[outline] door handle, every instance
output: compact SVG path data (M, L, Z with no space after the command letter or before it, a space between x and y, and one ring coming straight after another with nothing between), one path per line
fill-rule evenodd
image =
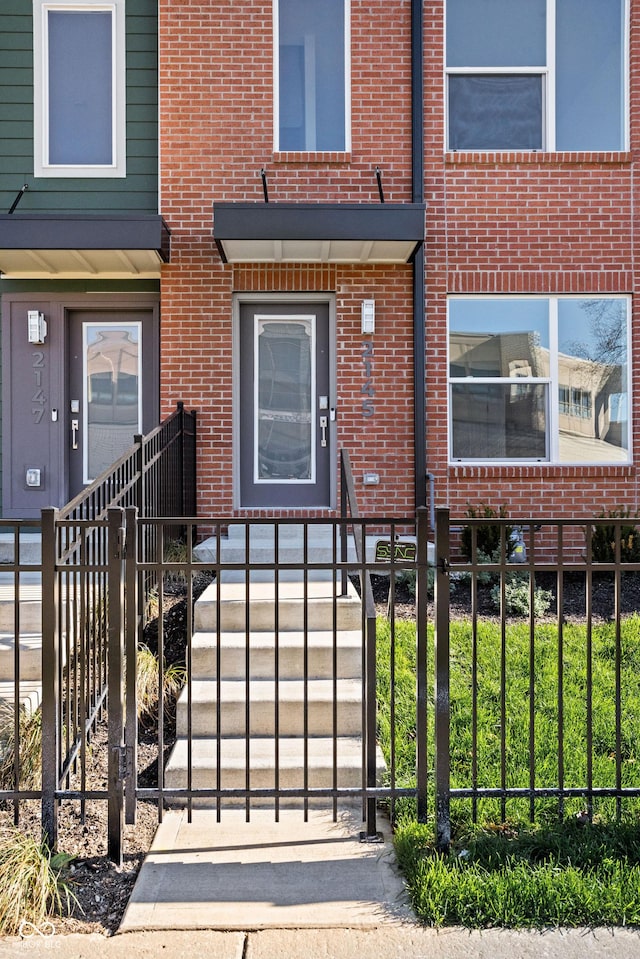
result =
M71 422L72 444L72 450L78 450L78 441L79 423L79 419L72 419Z
M319 422L321 434L321 447L327 447L327 436L328 416L319 416Z

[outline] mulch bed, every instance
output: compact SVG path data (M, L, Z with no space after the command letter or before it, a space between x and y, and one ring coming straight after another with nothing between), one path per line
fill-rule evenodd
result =
M64 802L59 819L59 849L75 856L70 876L77 901L70 916L55 920L56 931L113 934L119 926L139 870L156 830L158 818L156 803L138 802L136 826L124 826L123 863L119 868L107 859L107 805L105 801L88 801L83 811L79 802ZM178 583L165 599L164 616L164 656L167 663L184 661L187 609L183 593ZM139 736L139 780L141 785L152 786L157 783L157 737L154 722L140 723ZM106 726L101 724L91 741L91 753L87 776L87 788L94 790L106 789ZM563 618L567 621L584 619L586 598L584 578L567 578L564 588ZM610 578L602 576L594 581L592 608L594 620L607 620L613 615L613 588ZM622 577L621 612L625 615L640 611L640 575L627 574ZM451 617L468 617L470 610L470 589L467 583L453 585L451 596ZM40 834L40 803L26 800L20 807L20 829ZM395 597L395 615L399 618L412 618L415 612L414 598L404 584L398 584ZM372 577L377 613L386 616L389 585L388 577ZM481 615L496 615L495 605L490 596L490 587L481 587L478 596L478 610ZM170 750L175 731L170 710L165 717L165 749ZM157 650L157 621L152 621L146 630L145 641L153 651ZM556 618L555 585L552 579L541 576L537 584L552 591L554 600L548 616ZM13 809L4 804L0 811L0 827L13 825ZM210 581L202 576L194 586L194 600ZM428 615L434 615L431 603Z

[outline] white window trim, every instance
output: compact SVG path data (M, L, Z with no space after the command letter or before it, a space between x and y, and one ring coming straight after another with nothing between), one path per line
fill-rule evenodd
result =
M351 11L351 0L344 0L344 13L345 81L345 116L344 149L339 151L312 150L292 151L298 153L351 152ZM273 134L274 152L283 152L280 147L279 140L280 127L279 122L279 28L279 0L273 0Z
M33 0L34 54L34 177L101 177L121 178L126 176L126 65L125 0L110 0L106 2L91 2L87 0ZM47 20L49 11L78 11L90 12L109 12L112 16L113 27L112 66L112 101L113 107L112 124L113 163L103 165L56 165L48 163L48 68Z
M449 86L448 79L450 75L509 74L537 74L543 77L543 98L542 147L541 151L533 151L522 148L514 151L510 149L500 150L482 148L461 150L455 152L493 153L498 152L556 152L556 13L556 0L547 0L546 49L546 65L535 67L446 67L446 23L444 45L444 85L446 106L445 119L445 150L450 152L449 141ZM629 149L630 133L630 98L629 94L630 74L629 64L630 42L630 0L624 0L623 72L624 78L623 94L624 98L624 144L619 152L624 152Z
M628 466L633 463L633 426L631 412L633 403L631 326L632 316L632 298L626 294L544 295L510 295L504 296L488 294L484 296L470 295L449 296L447 300L447 385L448 461L450 466L485 466L506 467L522 465L533 465L574 468L579 467L590 468L597 467ZM558 305L559 301L564 299L585 300L623 300L626 304L626 392L628 413L626 458L617 460L561 460L559 453L560 430L559 425ZM451 377L450 372L450 345L449 306L452 301L466 300L477 301L497 298L511 301L540 299L548 303L549 338L549 377L510 378L506 377ZM537 457L500 459L453 458L452 385L472 382L509 385L538 384L545 385L547 390L547 433L546 437L547 459Z

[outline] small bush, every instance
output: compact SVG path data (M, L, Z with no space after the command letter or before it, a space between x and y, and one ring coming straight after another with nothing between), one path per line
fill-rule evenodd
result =
M415 570L403 570L395 574L396 584L404 586L409 594L415 598L416 594L416 574ZM427 592L429 597L433 597L435 578L435 570L433 566L427 567Z
M472 560L472 548L474 528L478 562L486 561L479 557L491 557L488 562L499 562L501 558L502 526L498 524L488 522L474 527L467 525L463 527L461 535L461 544L463 553L467 559ZM497 511L487 503L481 503L478 507L468 506L465 514L471 519L505 519L508 514L505 506L501 505ZM505 541L508 551L510 548L510 544L514 528L508 524L504 530Z
M71 903L75 900L67 878L67 869L73 857L63 853L53 854L43 841L38 841L14 828L4 831L0 837L0 934L13 936L19 932L21 924L26 921L40 927L48 917L70 911Z
M139 719L147 716L154 717L157 713L159 698L159 666L157 656L145 645L139 647L137 651L136 674L136 685L137 707ZM183 666L175 664L165 666L163 678L164 699L165 703L176 698L185 680L186 672Z
M507 614L518 616L529 616L531 610L530 605L531 597L528 576L512 574L507 577L505 585L505 602ZM533 590L533 615L537 618L543 617L547 612L551 604L553 596L551 592L538 587ZM500 610L501 598L500 585L496 584L491 591L491 598Z
M631 522L619 524L603 524L592 528L591 544L592 550L592 557L595 562L611 563L615 562L616 550L616 535L619 529L620 545L620 556L621 562L640 562L640 531L634 521L638 520L639 514L623 508L598 513L596 518L628 520Z
M18 735L19 741L19 759L20 781L18 785L15 780L16 755L15 740L15 712L13 703L0 704L0 789L11 790L18 786L23 789L38 789L41 781L42 735L42 717L40 709L33 713L28 713L24 710L20 710Z

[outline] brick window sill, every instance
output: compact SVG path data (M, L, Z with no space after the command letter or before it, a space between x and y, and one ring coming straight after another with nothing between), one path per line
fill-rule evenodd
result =
M336 152L324 151L318 152L296 151L287 151L285 152L275 152L272 156L272 162L277 163L323 164L346 164L351 162L351 152Z
M497 465L489 464L455 463L449 462L449 469L452 478L461 477L513 479L544 475L545 478L590 478L596 476L600 478L613 477L631 477L635 475L635 469L633 463L619 464L584 464L560 464L547 462Z
M604 164L629 164L632 160L632 155L630 151L591 152L587 151L571 152L516 151L458 151L445 153L445 163L455 165L491 165L496 164L507 165L512 164L542 166L551 165L556 166L565 165Z

